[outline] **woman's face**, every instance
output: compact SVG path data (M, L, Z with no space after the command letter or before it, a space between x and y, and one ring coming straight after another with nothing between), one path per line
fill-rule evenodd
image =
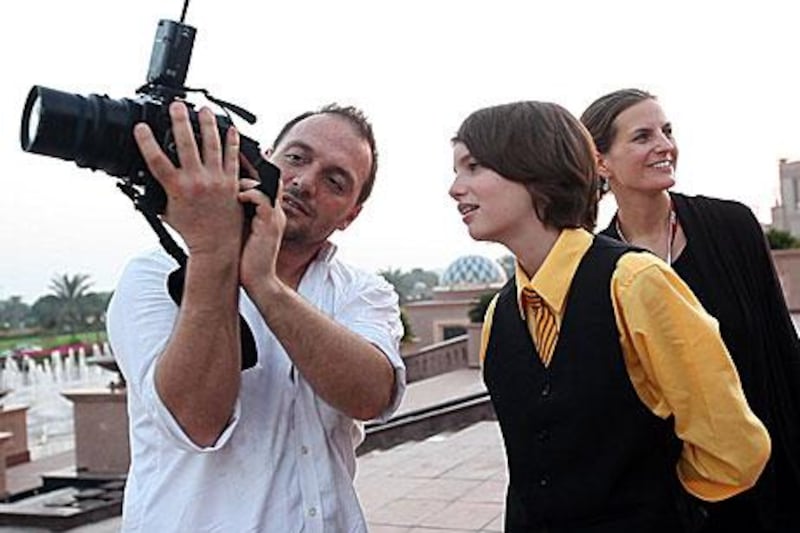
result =
M455 143L453 148L455 178L449 190L450 196L458 202L458 209L471 237L476 240L496 242L506 244L521 227L520 222L535 216L532 200L528 191L523 184L509 180L496 172L480 164L471 154L464 143Z
M675 171L678 154L678 149L672 134L672 125L666 118L660 104L655 99L648 99L635 104L618 115L614 121L615 136L608 152L600 156L600 174L608 179L614 193L637 192L658 192L669 189L675 184Z

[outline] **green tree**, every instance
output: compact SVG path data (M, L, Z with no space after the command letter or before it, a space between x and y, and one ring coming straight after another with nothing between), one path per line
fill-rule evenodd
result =
M400 318L404 330L403 335L401 339L401 343L409 342L414 339L414 334L408 319L407 313L402 308L401 310Z
M388 283L392 285L399 298L401 306L405 303L402 288L403 290L403 275L401 271L402 270L389 268L389 269L379 271L378 275L382 276Z
M800 241L790 233L786 231L770 228L766 233L767 240L771 249L783 249L800 248Z
M112 292L92 292L87 294L82 298L83 320L90 330L100 330L104 329L105 318L105 314Z
M430 299L432 295L433 288L438 285L439 277L435 272L426 270L419 268L415 268L408 272L404 272L399 269L394 269L390 268L377 273L393 286L399 297L400 304L403 305L410 301Z
M27 322L30 312L30 306L22 301L20 296L13 296L7 300L0 301L0 329L5 330L19 330L24 328L28 325Z
M58 329L61 304L57 297L53 295L47 295L38 299L33 305L31 309L31 314L36 324L42 329L50 331L54 331Z
M483 323L487 309L491 301L494 297L496 293L494 292L489 292L481 295L479 299L468 311L468 317L472 323Z
M408 295L408 300L424 300L431 299L433 295L433 290L439 283L439 275L435 272L419 268L415 268L405 275L407 283L410 288Z
M53 277L49 286L51 293L55 298L58 306L57 325L58 329L62 331L77 332L85 327L86 308L86 299L89 294L89 289L93 285L88 274L76 274L72 276L65 274Z

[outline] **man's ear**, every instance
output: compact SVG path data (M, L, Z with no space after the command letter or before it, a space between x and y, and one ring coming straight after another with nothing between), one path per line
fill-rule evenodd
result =
M345 219L341 221L337 227L337 229L341 231L347 228L356 218L360 213L364 204L359 203L355 206L352 209Z

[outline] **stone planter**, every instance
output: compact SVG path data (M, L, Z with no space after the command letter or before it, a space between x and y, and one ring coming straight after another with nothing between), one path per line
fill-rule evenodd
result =
M468 364L470 368L481 368L481 363L479 359L480 354L481 332L482 334L483 322L480 323L470 323L465 326L467 330L468 340L467 348L468 352Z

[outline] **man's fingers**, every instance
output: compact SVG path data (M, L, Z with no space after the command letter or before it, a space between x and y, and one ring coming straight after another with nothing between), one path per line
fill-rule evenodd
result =
M172 130L181 167L193 172L199 169L201 164L200 157L189 118L189 113L186 105L180 102L174 102L170 104L169 109L172 125Z
M149 126L143 122L135 125L133 132L134 138L145 162L151 174L163 185L173 176L176 171L175 167L163 151L157 142Z
M245 203L250 203L255 204L256 208L263 204L269 205L271 209L279 208L279 204L276 202L274 208L270 197L260 188L261 182L247 178L243 178L239 180L240 190L238 197L240 202ZM279 183L278 190L278 195L280 195L283 186Z
M240 139L238 131L234 126L230 126L226 134L226 145L223 160L224 168L226 175L233 176L238 178L239 174L240 158L240 154L239 150L240 146ZM246 161L246 157L242 159Z
M257 188L260 182L258 180L247 178L243 178L239 180L239 184L240 192L244 192L253 188Z
M222 150L220 138L217 126L216 118L209 108L202 108L198 114L201 135L203 163L208 167L222 167Z
M259 182L252 180L240 180L240 191L238 195L240 202L251 203L259 205L265 202L269 204L269 198L258 188Z

